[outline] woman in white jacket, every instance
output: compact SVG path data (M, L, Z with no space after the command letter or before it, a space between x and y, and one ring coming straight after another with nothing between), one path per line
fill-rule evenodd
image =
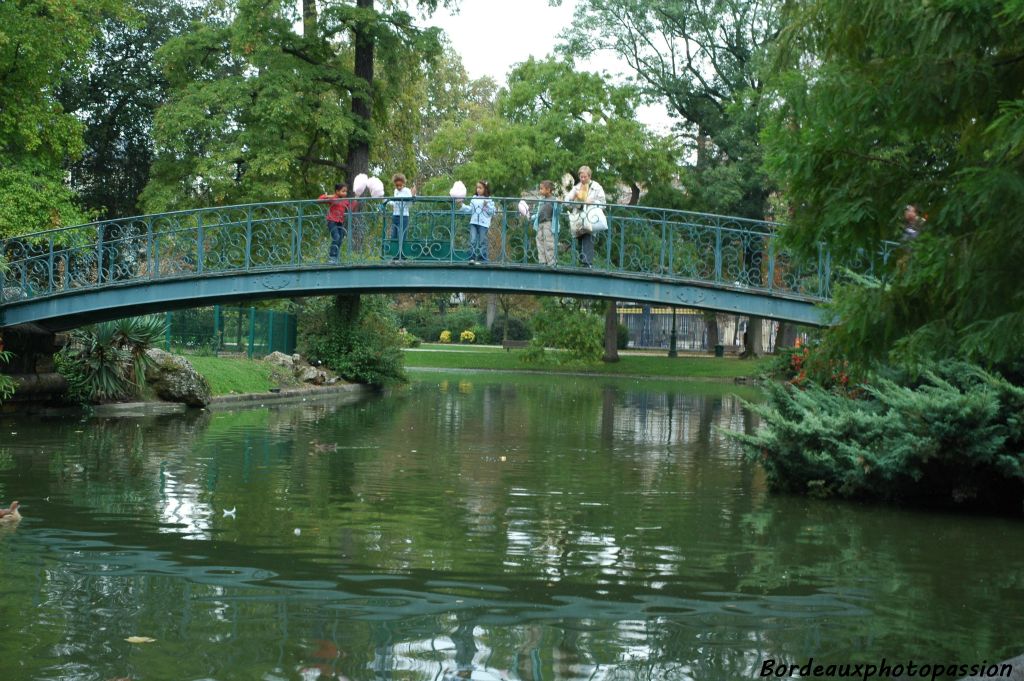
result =
M579 181L565 197L565 201L602 206L606 203L605 193L601 185L592 179L592 173L591 168L585 165L580 167L578 171ZM589 211L585 210L586 206L569 206L573 210L583 210L584 230L573 235L577 240L577 244L581 265L586 268L592 268L594 252L594 238L593 234L595 225L587 224L587 220Z

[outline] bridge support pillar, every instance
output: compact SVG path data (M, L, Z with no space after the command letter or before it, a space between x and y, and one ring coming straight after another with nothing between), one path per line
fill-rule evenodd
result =
M68 388L66 379L55 371L54 356L66 343L67 335L54 333L32 324L5 327L0 333L4 350L10 351L15 355L9 363L0 365L0 371L14 378L17 383L16 392L8 403L41 403L48 402L63 395Z

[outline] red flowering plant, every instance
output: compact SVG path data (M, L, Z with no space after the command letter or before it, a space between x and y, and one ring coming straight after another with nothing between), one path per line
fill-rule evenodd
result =
M771 370L772 375L802 389L810 382L852 398L859 398L863 393L861 382L854 375L854 371L845 359L838 359L828 356L818 343L806 343L790 348L779 348L777 352L778 360Z

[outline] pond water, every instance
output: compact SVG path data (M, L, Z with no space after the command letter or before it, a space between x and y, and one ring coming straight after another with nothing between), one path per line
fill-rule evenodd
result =
M722 431L755 428L732 385L638 382L587 378L420 374L409 389L356 402L324 401L168 417L109 419L0 417L0 501L21 500L24 518L18 526L0 528L0 680L138 680L487 679L756 679L766 663L970 664L1002 660L1024 652L1024 540L1018 523L1007 519L838 504L768 495L763 474Z

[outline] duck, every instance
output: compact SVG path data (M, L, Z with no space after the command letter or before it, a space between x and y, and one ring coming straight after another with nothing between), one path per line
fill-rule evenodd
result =
M0 523L15 523L21 520L22 516L18 510L19 505L19 501L13 501L7 509L0 509Z

